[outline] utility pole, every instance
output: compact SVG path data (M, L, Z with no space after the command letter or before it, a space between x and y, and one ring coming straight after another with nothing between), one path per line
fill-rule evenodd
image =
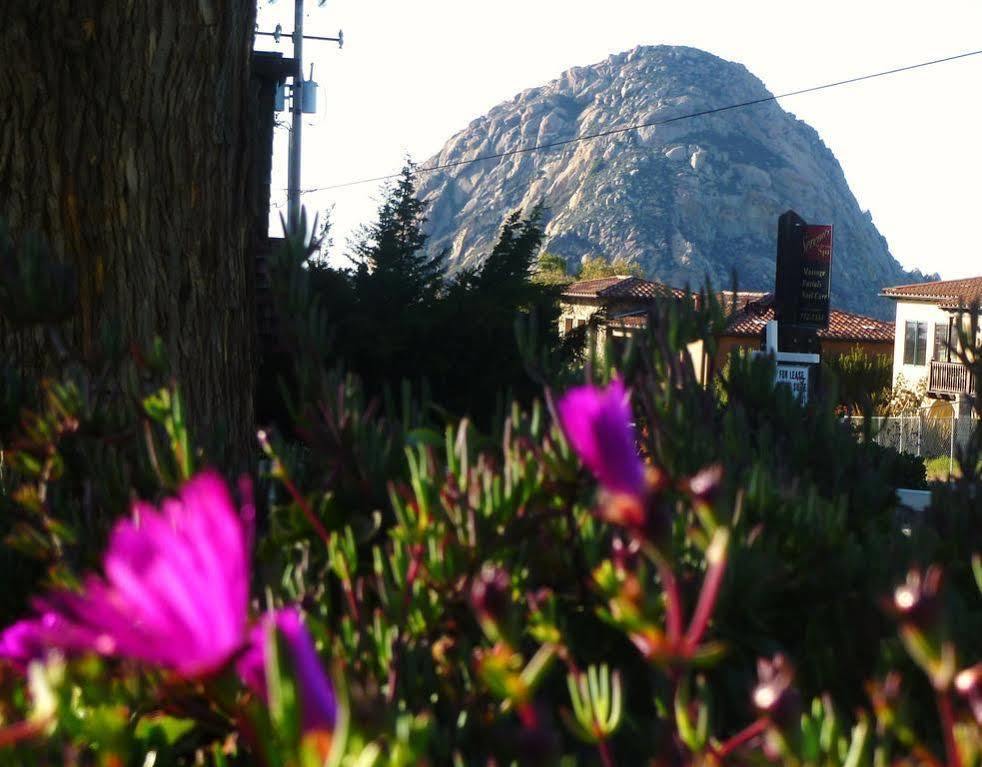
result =
M295 14L293 34L294 52L298 76L294 78L291 109L292 113L292 125L289 146L288 173L288 221L291 231L295 231L299 228L301 203L300 204L302 136L302 118L303 60L302 62L303 41L304 0L294 0Z
M300 215L302 136L302 122L304 113L316 113L316 103L317 85L313 81L313 71L311 67L311 80L307 82L311 89L310 98L304 99L303 94L305 82L303 76L303 43L305 39L338 43L339 48L343 47L344 39L343 31L339 31L336 37L303 34L304 14L304 0L294 0L294 27L291 37L293 43L296 75L292 86L292 97L291 110L292 114L288 161L288 207L287 224L291 230L299 229ZM281 38L281 28L279 24L273 32L256 30L255 35L273 37L278 44Z

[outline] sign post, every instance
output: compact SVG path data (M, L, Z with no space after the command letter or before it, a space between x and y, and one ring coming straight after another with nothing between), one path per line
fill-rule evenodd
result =
M832 225L810 225L796 213L790 210L779 217L775 294L775 319L767 324L765 331L765 350L774 355L777 363L775 384L789 386L796 398L806 403L815 386L820 355L817 331L828 327L833 234Z

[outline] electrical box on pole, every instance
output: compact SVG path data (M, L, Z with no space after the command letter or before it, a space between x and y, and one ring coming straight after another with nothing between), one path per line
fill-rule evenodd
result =
M316 113L318 84L313 80L313 64L310 69L310 80L303 80L303 44L305 40L337 42L340 49L344 43L343 31L339 31L336 37L303 34L304 13L304 0L294 0L294 29L291 38L293 42L297 74L293 78L290 109L292 118L289 145L288 170L288 210L287 221L291 231L299 226L301 205L302 115ZM273 107L278 111L284 111L286 97L285 86L276 91ZM282 27L278 24L273 32L257 31L256 35L272 37L278 44L283 36ZM317 0L320 6L324 6L327 0Z
M317 111L317 97L318 85L313 78L313 64L311 64L310 73L310 78L303 83L302 98L302 112L305 114L315 114Z

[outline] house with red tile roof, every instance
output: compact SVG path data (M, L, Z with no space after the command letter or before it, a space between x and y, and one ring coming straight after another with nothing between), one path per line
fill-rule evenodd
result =
M885 288L880 295L893 299L896 305L894 357L894 382L902 376L907 385L914 388L923 381L929 398L948 400L953 403L956 413L967 412L976 387L971 371L958 361L959 328L969 332L971 323L969 307L982 301L982 276L978 277L904 285Z
M828 327L817 331L821 349L824 354L848 353L858 346L869 354L892 354L894 345L894 325L874 318L832 308L829 314ZM725 330L719 339L722 352L727 353L732 348L750 345L757 348L767 322L774 319L774 305L773 294L766 294L761 298L747 304L730 315Z
M696 353L690 348L694 366L700 379L705 383L714 370L718 371L734 349L760 350L763 346L764 331L768 322L774 319L774 297L772 293L762 293L748 300L737 301L735 309L731 308L725 329L718 337L717 353L714 360L706 359L706 355ZM832 308L830 312L828 327L817 332L822 355L831 355L849 353L858 347L869 355L892 355L894 346L894 325L874 318ZM733 307L731 293L721 297L724 307Z
M561 293L560 333L564 334L581 327L588 327L591 342L600 355L608 342L616 347L647 327L649 311L659 301L685 299L686 291L660 283L632 276L615 276L572 283ZM719 338L717 357L711 361L705 358L700 341L690 345L689 352L699 378L705 383L713 370L718 370L733 348L761 349L765 324L774 317L773 294L761 292L718 293L716 297L729 316L726 328ZM832 309L828 328L817 333L823 353L832 354L847 353L858 347L870 354L892 355L894 347L894 325L874 318Z
M657 302L667 300L681 300L685 295L685 291L657 282L630 275L620 275L570 283L564 288L560 298L559 330L561 335L583 327L588 328L588 337L598 354L602 354L608 341L616 345L624 343L638 330L646 327L647 313Z

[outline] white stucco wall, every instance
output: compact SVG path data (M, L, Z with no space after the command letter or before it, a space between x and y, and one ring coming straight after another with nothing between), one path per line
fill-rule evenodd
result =
M577 301L561 300L560 303L559 331L561 335L565 333L565 320L572 319L574 328L578 326L581 322L588 322L593 315L599 310L600 306L598 302L588 302L582 299Z
M896 304L893 374L894 384L901 373L910 388L914 388L920 380L927 378L930 370L930 362L934 354L934 324L941 324L947 326L951 315L934 304L914 301L898 300ZM927 346L924 365L904 365L905 328L908 321L927 322Z

